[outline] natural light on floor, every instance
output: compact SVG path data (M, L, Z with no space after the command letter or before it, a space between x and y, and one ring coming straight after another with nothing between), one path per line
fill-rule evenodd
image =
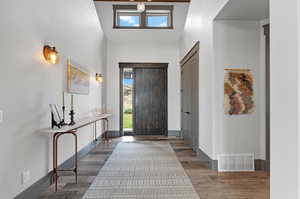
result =
M134 142L135 140L133 136L123 136L122 138L122 142Z

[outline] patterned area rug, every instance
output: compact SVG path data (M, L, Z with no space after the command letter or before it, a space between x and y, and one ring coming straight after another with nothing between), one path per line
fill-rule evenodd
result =
M86 199L199 199L190 180L182 167L169 143L162 142L136 141L138 142L120 143L116 148L95 179L83 198Z

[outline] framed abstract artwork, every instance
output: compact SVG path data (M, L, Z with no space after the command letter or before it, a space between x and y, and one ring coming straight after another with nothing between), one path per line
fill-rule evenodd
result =
M72 60L68 60L67 63L67 89L69 93L74 94L78 94L87 95L89 94L90 86L90 76L89 71L72 62L70 61Z
M254 112L254 88L253 90L254 82L253 75L251 71L247 69L225 69L224 86L224 110L226 115L233 115L250 114Z

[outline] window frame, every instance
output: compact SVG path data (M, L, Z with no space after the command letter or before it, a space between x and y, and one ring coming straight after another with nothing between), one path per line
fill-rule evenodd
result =
M137 6L135 5L113 5L113 28L116 29L174 29L173 24L173 12L174 6L172 5L146 5L145 7L145 11L143 12L138 12L137 10ZM132 15L133 16L137 16L137 14L140 18L140 25L138 26L120 26L120 22L119 18L120 14L118 13L122 13L121 17L122 16L128 16ZM168 16L168 26L164 27L154 26L148 26L148 16ZM161 12L163 13L155 12L156 11L163 11L168 11L165 13ZM153 11L154 12L149 12L149 11ZM124 10L124 12L121 11ZM125 15L122 14L124 13Z
M127 12L117 12L116 15L116 26L124 28L137 28L141 27L141 17L139 13ZM121 20L120 19L121 16L138 16L139 18L139 22L138 24L140 25L136 26L121 26L120 23Z
M171 27L171 16L170 12L168 13L162 13L148 12L150 13L146 13L146 21L145 19L146 23L145 22L146 26L146 27L151 28L166 28ZM149 25L149 21L148 17L159 17L161 16L167 16L167 26L151 26Z

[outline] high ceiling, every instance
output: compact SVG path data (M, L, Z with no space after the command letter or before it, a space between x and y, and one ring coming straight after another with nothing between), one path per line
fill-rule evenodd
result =
M268 19L269 17L269 0L229 0L227 4L225 6L220 12L216 18L218 20L259 20Z
M107 2L95 1L95 5L98 13L99 18L103 28L105 34L108 40L116 42L157 42L164 43L177 42L179 39L183 31L189 7L189 3L145 3L148 5L174 5L173 17L174 21L174 29L113 29L113 6L116 2ZM119 4L124 4L128 5L132 4L134 5L137 3L131 2L117 2Z

